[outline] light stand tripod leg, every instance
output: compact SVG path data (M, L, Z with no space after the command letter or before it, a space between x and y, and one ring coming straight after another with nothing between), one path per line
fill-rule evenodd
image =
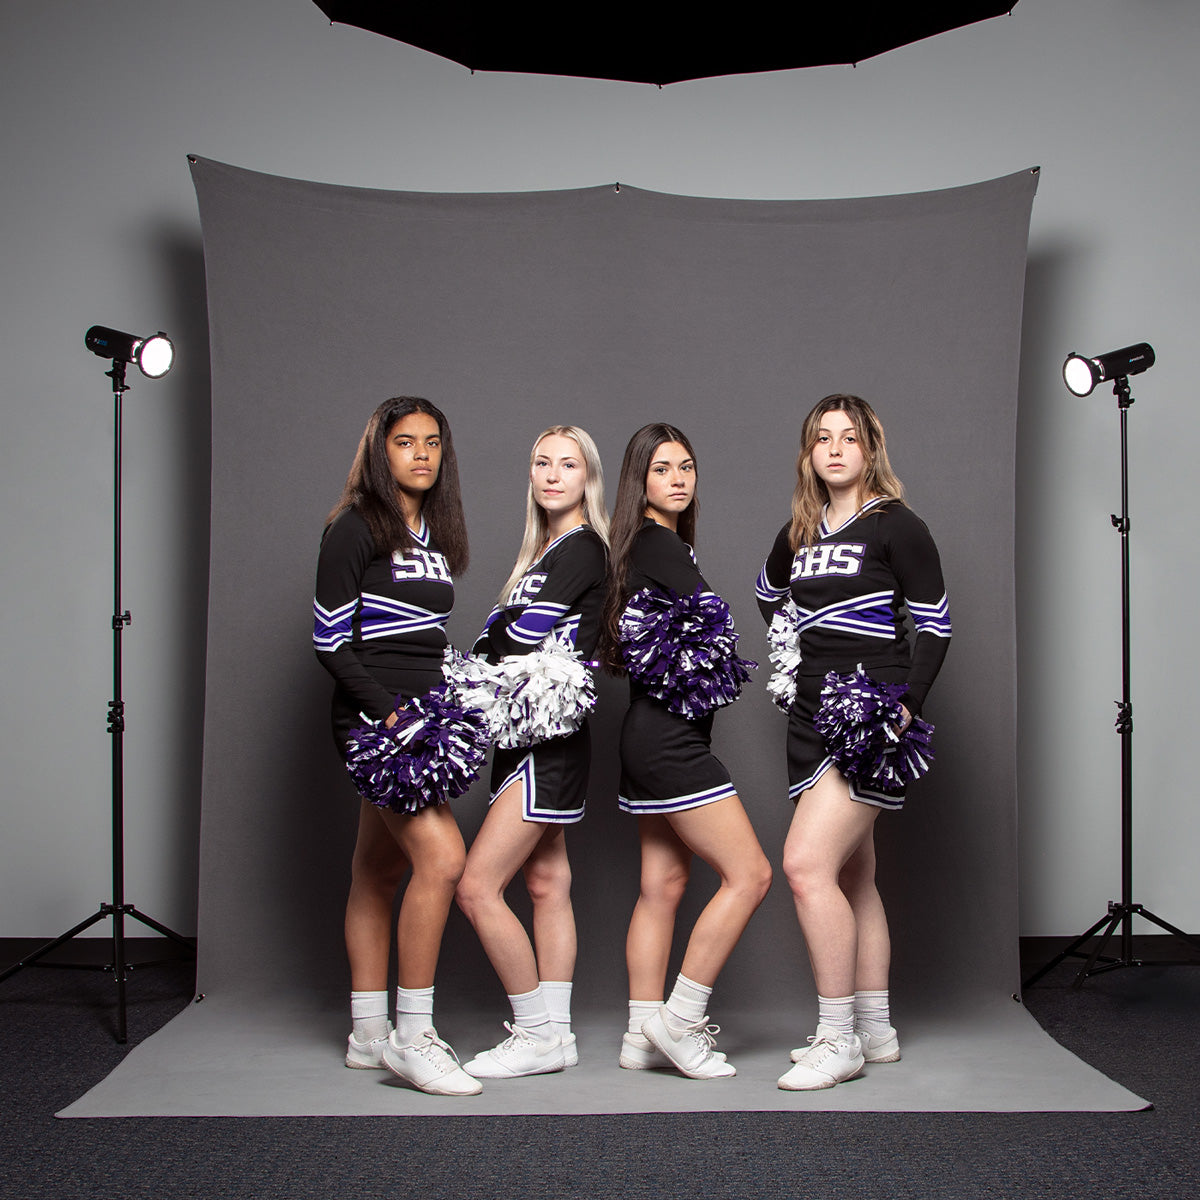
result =
M139 922L181 945L194 953L195 947L195 940L180 934L154 919L141 912L133 905L126 905L126 914Z
M1074 989L1080 988L1089 976L1101 970L1130 965L1124 957L1116 960L1106 960L1101 968L1095 965L1101 960L1101 955L1117 927L1123 921L1128 923L1129 917L1123 906L1115 906L1107 928L1071 984Z
M103 906L99 911L73 927L58 937L42 945L0 974L0 983L8 979L25 967L37 965L42 958L93 925L104 919L107 914Z
M1200 952L1200 936L1190 935L1139 905L1135 907L1138 914L1145 919L1152 922Z
M1023 981L1021 987L1031 987L1067 958L1077 954L1078 948L1092 938L1101 927L1110 922L1111 917L1106 914L1085 932L1078 937L1052 959Z

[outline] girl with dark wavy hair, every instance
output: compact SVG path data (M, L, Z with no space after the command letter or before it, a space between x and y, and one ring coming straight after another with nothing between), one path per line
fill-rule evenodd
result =
M615 506L606 615L606 656L612 669L630 674L630 705L621 730L620 808L637 816L641 853L640 893L628 929L629 1021L618 1062L629 1070L671 1065L693 1079L717 1079L735 1075L735 1069L715 1047L716 1026L708 1025L708 1001L719 973L768 889L772 872L726 769L710 750L714 709L735 699L750 666L736 656L736 637L726 604L707 587L691 548L698 509L696 456L686 436L674 426L656 423L635 432L625 452ZM711 866L721 882L691 931L679 976L666 997L666 978L677 913L695 855Z
M335 742L345 760L352 730L367 725L391 729L402 706L441 683L446 621L453 603L453 576L466 568L468 554L457 467L449 425L439 408L419 397L397 397L386 401L374 411L359 444L342 496L327 519L317 567L314 642L318 659L335 680L332 719ZM344 929L351 974L352 1027L345 1059L348 1068L386 1068L424 1092L447 1095L477 1095L482 1086L465 1073L433 1025L433 984L445 923L465 861L463 840L449 805L432 795L417 797L400 812L362 798ZM410 869L412 874L402 896L396 933L397 967L396 1022L388 1020L387 983L394 897Z

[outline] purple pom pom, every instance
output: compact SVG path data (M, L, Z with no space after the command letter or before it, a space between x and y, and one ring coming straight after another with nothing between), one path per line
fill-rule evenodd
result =
M736 700L756 663L739 657L736 652L738 638L728 606L721 597L698 588L690 597L647 588L632 595L620 620L621 650L628 672L655 698L665 703L669 711L693 719Z
M930 747L933 726L914 715L903 733L896 731L902 717L900 699L907 690L906 685L877 682L860 670L848 674L828 673L825 677L820 707L813 722L841 771L860 785L870 785L883 791L900 791L927 772L933 759Z
M360 794L377 806L410 815L429 804L440 804L465 792L485 761L488 742L484 723L476 711L461 708L449 687L442 683L421 697L403 703L396 722L389 730L382 722L353 730L349 737L347 766Z

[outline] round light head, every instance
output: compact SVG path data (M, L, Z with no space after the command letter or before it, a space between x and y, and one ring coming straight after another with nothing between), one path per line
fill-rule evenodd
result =
M1077 396L1087 396L1102 381L1114 381L1144 372L1156 363L1154 349L1148 343L1139 343L1090 358L1074 353L1068 356L1063 367L1063 377L1067 387Z
M92 326L85 335L85 346L97 356L110 359L114 362L135 363L148 378L160 378L170 371L174 358L174 345L162 331L145 338L103 326Z
M1100 381L1101 377L1094 363L1090 360L1076 353L1073 353L1067 357L1062 370L1064 381L1069 390L1076 395L1082 397L1087 396Z
M136 361L143 374L151 378L162 378L172 367L175 353L173 342L161 331L142 341L136 352Z

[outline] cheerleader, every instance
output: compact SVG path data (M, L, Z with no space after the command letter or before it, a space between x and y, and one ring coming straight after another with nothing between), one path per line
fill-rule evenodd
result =
M384 401L369 419L340 499L327 519L317 567L314 642L318 659L335 679L332 718L335 742L345 760L355 727L396 725L399 706L439 685L446 640L444 626L453 602L453 576L466 569L468 549L450 426L441 412L424 398L400 397ZM463 1071L449 1046L438 1037L433 1021L434 978L445 922L465 861L464 842L449 806L428 793L411 798L396 811L362 799L345 920L345 938L351 973L351 1032L344 1062L353 1069L385 1068L422 1091L442 1095L477 1095L482 1086ZM388 1020L387 987L393 901L409 868L412 874L402 896L396 933L397 979L395 1026Z
M493 760L490 809L471 847L457 900L476 930L509 998L513 1015L507 1038L464 1065L468 1073L483 1080L555 1072L578 1063L576 1039L571 1030L570 1003L576 952L576 932L570 893L571 873L565 842L566 828L583 818L590 761L590 735L585 717L565 722L576 727L536 743L496 749ZM592 680L578 660L591 658L598 641L605 580L608 525L599 455L591 435L574 426L554 426L538 436L531 452L524 537L518 557L473 652L508 667L534 669L532 655L551 646L557 654L572 647L577 669L593 699ZM533 943L505 900L505 889L520 869L533 907Z
M636 432L626 449L616 499L605 623L606 658L612 668L630 675L630 704L621 732L620 808L637 816L641 855L640 893L629 926L626 950L630 990L628 1030L623 1038L619 1062L627 1070L672 1066L693 1079L733 1077L736 1069L713 1046L718 1027L708 1025L708 1001L718 975L770 885L771 870L724 765L710 751L714 708L735 699L749 666L734 653L736 638L726 604L709 590L692 553L697 511L695 454L685 435L670 425L651 424ZM695 923L673 991L663 1002L676 916L695 854L712 867L721 884Z
M783 863L819 993L817 1027L807 1046L792 1051L793 1065L777 1082L784 1090L815 1090L855 1077L866 1063L897 1062L901 1048L889 1011L890 942L887 921L876 885L873 826L880 811L902 808L905 782L924 771L930 729L917 715L946 654L951 629L938 552L925 525L902 501L902 486L890 467L881 423L867 403L855 396L833 395L821 400L804 420L791 521L780 530L757 583L760 608L772 625L773 658L789 668L771 686L788 710L787 751L791 799L797 804L784 847ZM869 726L838 713L879 705L872 751ZM903 619L906 608L916 628L911 649Z

